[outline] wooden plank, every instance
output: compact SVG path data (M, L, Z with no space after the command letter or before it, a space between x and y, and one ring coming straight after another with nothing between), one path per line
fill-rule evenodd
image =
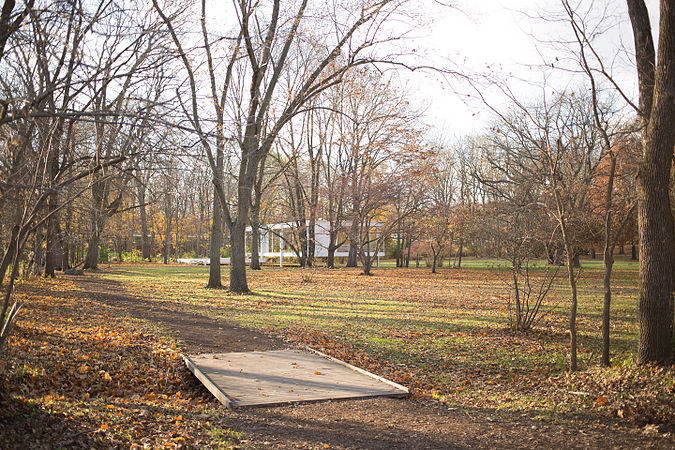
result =
M271 406L314 401L378 397L380 396L401 397L409 395L407 388L359 368L323 354L311 348L300 350L281 350L261 352L248 352L205 354L190 357L188 366L193 372L221 402L231 408L243 406Z
M404 392L402 396L408 395L410 390L406 387L385 378L377 375L338 359L330 356L324 353L310 347L306 345L306 349L310 350L318 355L330 360L338 364L342 365L351 369L352 370L380 381Z
M184 360L188 368L220 402L229 409L232 409L233 403L231 399L204 373L194 363L188 356L181 354L181 356Z

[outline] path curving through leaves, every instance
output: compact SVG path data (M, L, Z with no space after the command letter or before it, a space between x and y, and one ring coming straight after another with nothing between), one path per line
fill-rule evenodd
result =
M337 401L269 408L244 409L230 413L227 423L230 428L242 434L238 444L244 446L278 448L399 448L403 449L444 448L638 448L672 448L673 441L670 435L646 435L641 427L609 421L603 422L585 417L568 417L563 420L543 421L526 412L471 408L455 409L426 398L380 399ZM106 278L104 272L73 278L84 293L124 317L138 319L153 329L159 337L177 341L179 349L188 353L267 350L287 348L293 345L278 338L245 328L227 321L189 312L185 312L155 301L133 295L117 282Z

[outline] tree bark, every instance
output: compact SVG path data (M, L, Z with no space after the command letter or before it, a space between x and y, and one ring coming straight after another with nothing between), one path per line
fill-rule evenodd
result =
M243 146L243 153L246 157L246 168L243 164L240 168L238 186L238 201L236 218L228 223L230 235L231 250L229 291L240 294L249 292L246 271L246 260L245 229L248 221L253 191L253 185L256 179L260 153L258 137L259 129L256 123L252 121L247 124Z
M209 254L210 263L209 270L209 278L207 288L222 288L220 260L220 254L222 246L223 234L223 227L222 208L220 204L219 196L214 191L213 206L213 214L211 230Z
M84 269L98 269L100 235L103 227L104 215L103 208L105 200L105 182L98 181L93 184L91 188L92 200L91 211L90 216L92 229L88 244L87 250L85 258Z
M165 208L164 212L165 224L163 262L166 265L169 261L172 242L171 232L172 234L171 226L172 216L171 195L167 193L165 196Z
M308 220L307 245L307 267L313 267L315 263L316 245L316 226L319 203L319 192L321 180L320 174L321 174L322 147L318 146L315 154L312 140L313 136L312 129L314 126L314 122L312 119L309 123L310 129L308 133L308 148L310 159L310 166L311 172Z
M331 269L335 267L334 263L335 257L335 248L331 246L329 246L327 253L327 259L326 264L327 268L331 268Z
M252 270L261 270L260 261L260 234L259 211L258 212L255 207L252 209L251 218L251 261L250 266Z
M670 174L675 140L675 4L668 0L660 0L660 15L658 57L655 55L648 12L643 0L627 0L629 13L633 29L639 86L639 108L643 128L642 135L643 158L639 166L637 175L640 271L638 311L639 329L637 363L664 362L670 358L672 351L671 343L673 322L673 254L675 250L673 219L669 195Z
M570 371L576 371L578 367L577 362L577 335L576 328L577 306L577 291L576 278L574 272L574 252L571 246L572 245L566 244L568 279L571 291L571 301L569 322L570 338ZM567 233L564 230L563 233Z
M246 273L245 250L245 221L237 221L231 229L231 249L230 272L230 291L237 293L245 293L249 291L247 283Z
M401 236L400 232L401 233L400 226L397 232L396 245L396 267L402 267L402 260L403 258L401 244L402 246Z
M141 245L142 261L151 261L150 248L148 240L148 226L147 221L146 198L146 185L140 179L140 173L137 177L137 193L139 204L139 208L141 227Z
M334 227L332 221L330 225L329 236L329 242L327 250L327 258L326 262L327 268L335 268L335 253L338 247L337 245L338 231Z
M53 190L49 195L47 202L47 212L49 216L47 223L45 269L44 277L55 278L56 258L56 250L58 239L57 233L58 223L57 212L59 199L57 190ZM63 131L63 121L59 119L56 127L48 145L47 168L49 179L49 183L52 185L56 184L60 169L59 159L60 151L61 135Z
M515 327L516 331L520 331L521 327L522 314L521 307L518 274L519 265L517 259L517 254L514 250L514 256L512 259L512 269L513 287L515 300L515 305L516 325Z
M351 226L349 235L350 239L350 244L348 258L347 262L346 267L357 267L358 247L357 241L357 237L359 233L359 224L356 218L356 211L354 213Z
M610 318L611 298L612 294L611 289L611 274L614 261L613 254L614 250L614 246L611 235L612 213L613 189L617 159L612 149L609 149L610 164L606 191L605 196L604 240L603 258L604 268L603 284L604 290L603 315L603 322L602 331L603 335L602 356L602 365L610 367ZM621 231L617 230L617 236Z
M409 268L410 263L411 251L411 240L409 237L407 240L407 255L405 263L405 267L408 268Z
M0 285L2 287L7 270L13 259L13 256L16 249L16 244L19 234L20 227L15 225L12 229L9 242L8 243L2 260L0 264Z
M611 289L611 274L614 260L612 253L609 248L606 248L604 254L603 260L605 269L603 279L604 296L603 309L603 318L602 333L603 337L602 356L602 365L609 367L610 365L610 318L611 298L612 294Z
M98 230L94 230L91 235L88 241L88 245L83 268L86 269L97 269L98 265L99 253L99 235Z
M47 278L55 278L56 260L56 249L58 240L57 231L57 219L55 212L58 207L58 195L56 191L49 195L47 203L47 211L50 217L47 221L46 248L45 263L45 271L44 276Z

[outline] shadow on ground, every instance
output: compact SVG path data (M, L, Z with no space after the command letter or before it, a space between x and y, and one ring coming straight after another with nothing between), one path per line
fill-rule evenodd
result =
M80 423L64 416L46 412L35 406L16 398L12 398L3 393L0 398L0 446L7 449L12 448L38 449L45 448L100 448L104 447L103 443L93 437L93 433L97 431L85 423Z

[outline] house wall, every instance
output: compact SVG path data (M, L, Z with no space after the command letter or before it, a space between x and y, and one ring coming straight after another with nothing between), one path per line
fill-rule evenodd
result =
M328 256L329 235L328 231L329 227L328 221L324 220L320 220L316 222L315 233L315 240L316 244L315 251L315 257L324 258ZM261 233L261 257L280 257L280 251L274 251L270 246L270 239L277 239L279 238L263 230ZM350 253L347 251L335 251L335 257L347 257ZM287 248L283 250L284 257L294 257L296 254ZM284 223L277 225L271 225L275 229L289 228ZM383 250L376 254L381 257L385 255Z

